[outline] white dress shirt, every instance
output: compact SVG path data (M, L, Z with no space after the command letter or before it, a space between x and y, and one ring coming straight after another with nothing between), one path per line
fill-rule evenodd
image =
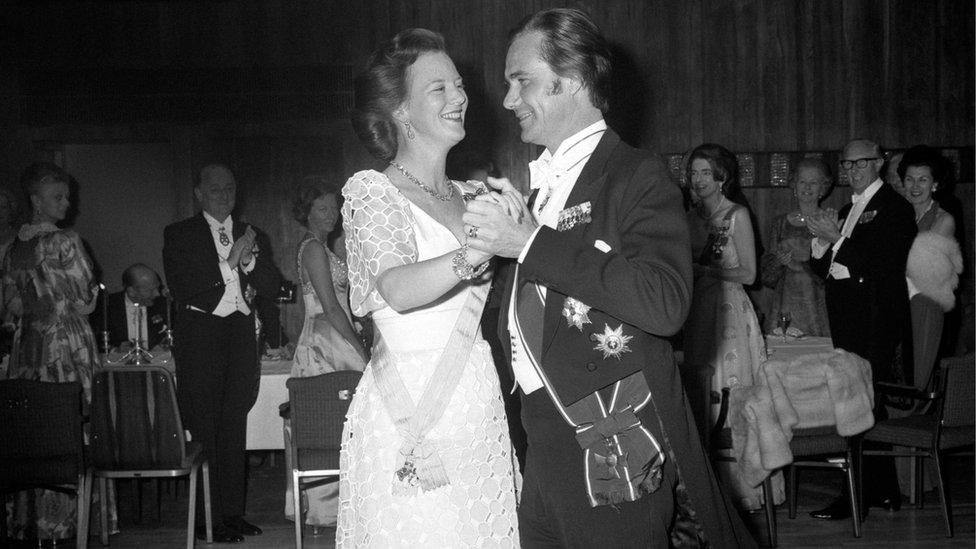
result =
M811 252L814 258L820 259L826 253L827 249L831 249L833 258L852 233L867 204L873 197L883 184L879 177L860 194L852 194L852 205L841 229L841 236L833 245L820 243L818 238L811 239ZM829 269L829 275L836 280L850 279L850 273L846 266L832 260Z
M534 202L532 212L537 224L555 229L557 225L559 214L566 206L566 202L579 176L607 128L606 122L602 119L563 141L554 154L547 149L537 160L530 163L530 185L539 191ZM514 329L518 290L512 292L508 312L508 322L512 346L512 365L516 384L521 386L524 393L528 394L542 387L542 380L528 359L526 346ZM518 258L518 264L522 263L539 229L535 230L527 242ZM547 287L539 285L543 296L547 294Z
M232 216L228 216L223 223L219 222L208 213L202 212L210 228L219 259L219 266L225 286L224 292L219 303L211 313L217 316L225 317L237 311L246 315L250 313L250 309L244 298L238 271L230 267L227 261L230 251L233 245L233 221ZM240 269L247 273L254 269L254 261L253 259L247 266L239 265ZM225 245L220 242L220 235L222 231L227 235L229 243Z

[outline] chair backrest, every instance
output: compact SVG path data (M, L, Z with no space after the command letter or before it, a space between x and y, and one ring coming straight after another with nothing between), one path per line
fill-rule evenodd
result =
M0 474L1 484L56 484L77 482L77 475L84 470L84 438L82 424L82 387L79 382L59 383L20 379L0 380Z
M296 467L301 470L338 468L338 459L345 416L363 372L351 370L344 370L303 378L291 378L285 383L289 391L290 405L291 441Z
M97 371L93 380L91 421L92 425L91 449L92 463L96 469L109 470L178 469L184 465L186 441L178 406L173 378L169 371L159 365L106 367Z
M943 427L973 426L976 421L974 409L976 409L976 370L974 370L974 354L970 353L966 356L946 358L941 361L940 366L944 389L942 417L942 423Z

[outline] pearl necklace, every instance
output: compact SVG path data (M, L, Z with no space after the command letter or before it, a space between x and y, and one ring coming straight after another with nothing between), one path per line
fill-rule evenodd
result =
M408 179L434 198L438 200L446 202L452 200L455 195L455 186L449 182L447 176L443 179L448 185L448 193L444 195L438 193L434 190L423 183L415 176L398 163L394 161L390 161L389 164L398 170Z

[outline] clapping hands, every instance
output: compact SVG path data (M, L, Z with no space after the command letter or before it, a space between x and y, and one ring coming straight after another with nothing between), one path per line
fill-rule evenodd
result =
M834 243L841 238L840 228L841 228L836 210L828 208L821 215L808 217L806 223L808 229L812 235L827 243Z
M231 268L235 268L241 264L250 264L258 250L256 243L256 233L252 227L248 226L244 234L235 241L228 255L227 261Z

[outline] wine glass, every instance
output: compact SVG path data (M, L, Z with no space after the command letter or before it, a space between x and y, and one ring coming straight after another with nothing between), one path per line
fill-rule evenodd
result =
M787 330L792 320L791 313L787 311L780 311L777 318L778 324L782 331L783 342L785 343L787 340Z

